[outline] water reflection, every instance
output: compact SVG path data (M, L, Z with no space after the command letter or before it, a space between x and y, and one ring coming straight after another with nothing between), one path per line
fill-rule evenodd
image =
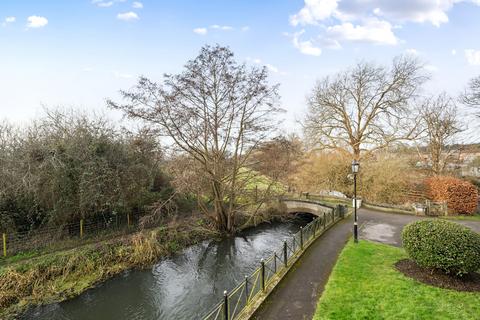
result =
M309 222L309 217L303 217L290 222L266 224L250 229L235 237L226 238L221 241L206 241L186 249L173 257L161 260L149 270L127 272L106 282L74 299L57 304L33 308L23 315L23 319L81 320L136 319L198 319L220 300L224 290L231 289L257 268L260 259L272 253L272 249L279 248L285 238L298 231L300 227Z

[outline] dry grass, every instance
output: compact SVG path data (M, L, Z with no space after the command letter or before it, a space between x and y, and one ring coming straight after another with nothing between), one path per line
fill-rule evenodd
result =
M30 305L56 302L70 298L79 294L88 288L125 270L136 267L144 267L152 264L161 257L174 253L180 249L204 239L213 237L215 234L207 229L191 223L181 225L174 223L169 226L141 232L125 237L86 246L62 252L49 254L12 265L0 268L0 318L12 317Z

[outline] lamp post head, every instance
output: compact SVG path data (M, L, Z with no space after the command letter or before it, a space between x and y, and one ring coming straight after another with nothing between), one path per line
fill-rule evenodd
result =
M359 171L360 164L357 160L353 160L352 163L352 172L353 174L357 174Z

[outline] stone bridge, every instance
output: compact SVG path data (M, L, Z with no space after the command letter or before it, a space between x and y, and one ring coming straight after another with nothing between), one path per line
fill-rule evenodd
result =
M341 215L345 212L342 206L332 207L334 206L329 206L317 201L308 200L292 199L282 199L281 201L284 205L287 213L309 213L318 216L322 216L322 218L324 214L331 214L338 210L337 214Z

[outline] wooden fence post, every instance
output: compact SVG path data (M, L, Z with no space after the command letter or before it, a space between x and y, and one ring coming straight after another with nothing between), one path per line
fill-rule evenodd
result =
M82 239L83 235L83 224L84 220L82 218L80 221L80 236Z
M130 213L127 213L127 226L130 227Z

